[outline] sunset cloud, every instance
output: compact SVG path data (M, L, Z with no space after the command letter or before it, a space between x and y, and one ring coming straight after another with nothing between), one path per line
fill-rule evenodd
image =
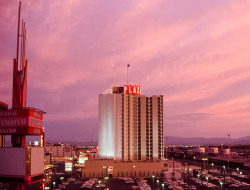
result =
M28 83L28 106L37 107L47 112L45 119L46 138L52 139L58 131L62 131L57 140L67 138L77 140L97 140L98 110L98 95L113 85L123 85L126 81L126 65L130 63L129 74L129 80L131 84L139 84L142 88L142 94L150 95L159 94L164 94L164 117L165 135L187 137L197 136L210 137L220 137L232 132L232 137L241 137L250 132L249 124L250 78L250 12L250 2L241 0L201 1L188 0L184 1L147 1L83 1L79 0L69 1L63 0L44 1L40 0L34 1L22 1L22 18L26 21L27 35ZM13 59L16 54L16 40L18 0L0 1L0 100L11 105ZM69 138L66 133L69 129L72 134Z

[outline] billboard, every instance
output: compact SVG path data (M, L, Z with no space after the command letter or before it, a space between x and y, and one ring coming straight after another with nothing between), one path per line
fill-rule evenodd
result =
M66 162L65 165L65 171L70 172L72 171L72 163L70 162Z
M30 108L26 109L18 109L4 110L0 111L0 134L18 134L35 135L39 135L43 134L43 113L34 109Z
M109 174L113 174L113 166L108 166L107 173Z

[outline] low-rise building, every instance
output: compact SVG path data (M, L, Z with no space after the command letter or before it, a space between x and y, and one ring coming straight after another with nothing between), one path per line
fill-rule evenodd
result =
M45 144L44 151L45 149L45 153L47 153L51 154L51 161L57 161L72 160L74 158L75 154L74 148L71 146L66 146L62 144Z
M162 174L163 167L162 162L158 161L159 162L125 162L110 160L102 160L98 159L100 160L89 160L85 162L85 166L82 170L82 176L83 178L88 177L120 177L137 176L148 177L157 176L161 176Z

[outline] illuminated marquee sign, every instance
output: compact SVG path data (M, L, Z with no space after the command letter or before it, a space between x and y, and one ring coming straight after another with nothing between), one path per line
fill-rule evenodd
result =
M33 109L29 108L27 109L18 109L6 110L0 111L0 134L14 134L39 135L43 134L43 113Z
M80 164L84 164L87 159L88 161L88 157L79 156L78 164L79 163Z
M9 134L14 134L18 131L17 130L16 128L7 128L1 129L0 127L0 133Z
M132 85L124 85L123 90L124 93L127 94L141 95L141 87L140 86Z
M66 162L65 165L65 171L71 172L72 171L72 167L73 167L71 162Z

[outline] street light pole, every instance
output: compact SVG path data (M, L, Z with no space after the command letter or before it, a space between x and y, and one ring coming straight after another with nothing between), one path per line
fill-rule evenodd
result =
M100 187L101 180L98 181L99 185L99 189Z
M132 177L133 177L135 165L133 165L132 168Z
M155 176L154 175L152 176L153 180L153 190L154 190L154 178Z
M224 183L220 182L221 188L222 189L223 184Z
M105 166L107 165L103 166L103 170L106 172L104 174L106 178L107 174L107 166ZM102 172L103 174L103 171Z
M190 164L188 162L188 173L187 171L188 175L188 189L189 187L189 166Z
M165 186L163 182L162 184L162 189L164 190L164 186Z
M224 172L224 184L225 182L225 168L227 167L223 166Z
M199 179L200 175L200 174L197 175L198 179L198 186L200 187Z
M237 168L237 173L238 179L239 181L239 168Z
M242 176L242 172L240 172L241 177L240 175L239 178L240 176L240 185L242 182L241 183L242 179L241 181Z

